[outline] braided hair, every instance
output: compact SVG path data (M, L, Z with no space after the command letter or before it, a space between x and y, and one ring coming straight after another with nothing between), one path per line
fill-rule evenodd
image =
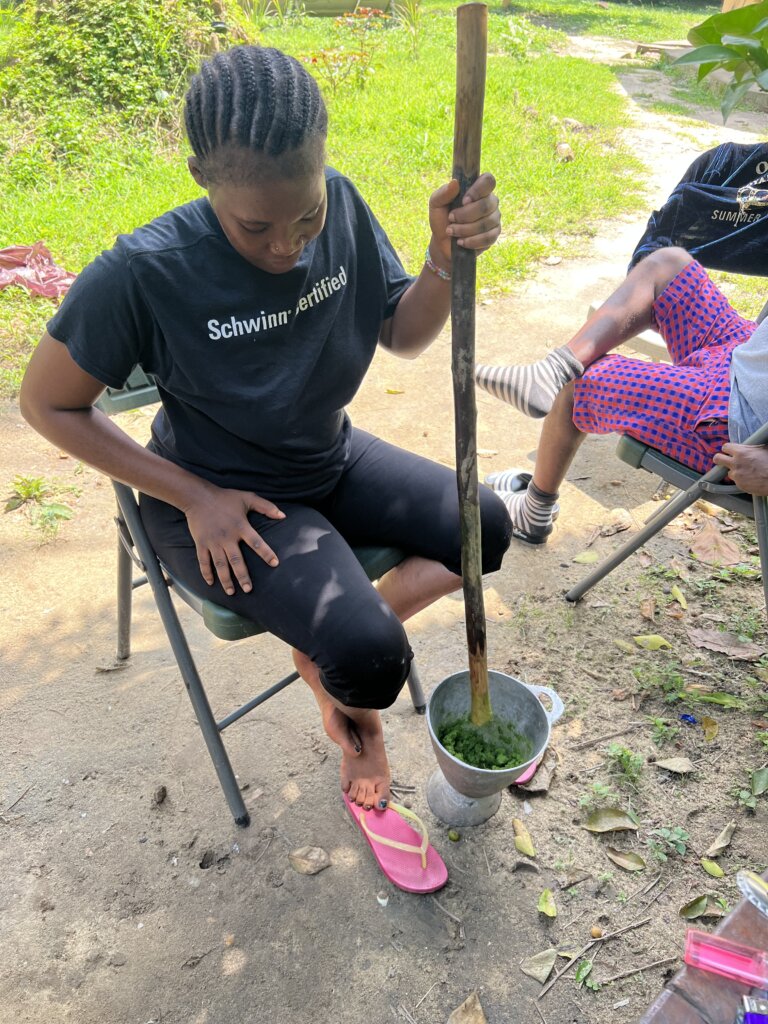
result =
M295 177L322 166L327 125L327 112L315 79L293 58L274 48L242 45L217 54L205 63L192 79L185 100L184 116L187 135L203 176L210 182L234 182L245 185L254 176L263 177L265 166L284 175Z

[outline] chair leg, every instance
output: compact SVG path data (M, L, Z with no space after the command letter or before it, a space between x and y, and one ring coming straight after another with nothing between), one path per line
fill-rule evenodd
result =
M763 496L753 495L753 502L756 530L758 542L761 566L761 574L766 608L768 612L768 499Z
M250 816L246 808L199 674L181 626L164 576L147 537L132 491L123 484L114 483L123 515L145 569L161 618L208 749L231 812L237 825L244 827L250 825Z
M130 655L132 605L132 586L133 564L118 531L117 597L117 645L116 656L118 660L127 660Z
M646 525L633 537L629 539L582 581L570 589L565 596L567 601L576 602L590 589L670 523L686 508L693 504L703 493L699 480L689 488L675 495L653 515ZM708 475L701 480L707 480Z
M418 673L415 665L415 661L412 661L409 674L407 681L413 705L415 710L418 715L424 715L426 712L426 700Z

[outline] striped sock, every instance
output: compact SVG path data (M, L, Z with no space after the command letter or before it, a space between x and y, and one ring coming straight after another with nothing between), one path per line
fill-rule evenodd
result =
M550 411L557 395L566 384L582 375L585 369L566 346L554 350L541 360L529 365L492 366L478 365L475 370L475 380L478 385L495 397L512 405L529 417L542 418Z
M524 492L498 492L509 512L513 530L513 536L530 544L544 544L553 529L553 523L559 512L557 501L558 494L550 494L539 490L532 482Z

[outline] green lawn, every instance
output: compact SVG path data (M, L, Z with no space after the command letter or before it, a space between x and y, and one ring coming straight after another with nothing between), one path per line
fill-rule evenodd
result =
M614 4L599 8L590 0L541 0L523 5L512 1L507 9L491 9L482 167L496 174L504 221L503 238L480 262L479 285L498 292L510 287L538 258L553 251L579 251L600 218L644 207L642 163L620 147L618 132L626 118L624 101L615 89L612 69L563 55L563 31L597 31L599 18L603 30L647 38L670 32L673 16L682 24L683 16L663 7ZM41 238L65 267L77 271L122 233L199 194L185 167L186 146L171 130L121 129L114 117L95 118L74 100L43 116L43 121L13 122L0 110L0 193L3 197L1 245L30 243ZM372 37L372 72L362 89L348 81L334 89L322 79L330 114L329 161L356 181L412 272L419 268L428 235L426 210L430 191L449 178L452 158L455 46L454 4L425 4L414 59L405 30L392 19ZM0 293L0 394L14 394L27 359L53 307L49 301L31 299L16 288ZM271 19L260 30L261 41L306 59L341 46L352 47L351 35L329 19ZM576 157L570 164L556 161L555 144L567 139ZM584 132L568 132L558 122L569 117L586 126ZM705 9L698 6L684 17L690 25L700 20ZM5 21L0 44L12 49L13 40ZM522 19L522 7L535 22Z

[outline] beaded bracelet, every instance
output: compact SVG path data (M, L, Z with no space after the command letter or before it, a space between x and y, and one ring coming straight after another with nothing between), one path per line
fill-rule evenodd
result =
M425 264L428 269L440 279L446 281L450 281L452 277L451 273L438 266L433 260L430 253L429 245L428 244L425 254Z

